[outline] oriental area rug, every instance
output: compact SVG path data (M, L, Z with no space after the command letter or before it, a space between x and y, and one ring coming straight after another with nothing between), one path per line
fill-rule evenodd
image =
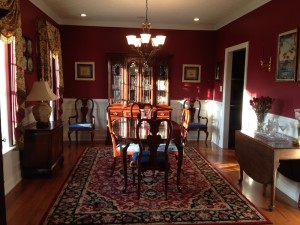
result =
M165 200L164 189L164 173L157 173L153 176L152 172L145 173L142 181L140 201L137 197L137 184L132 183L132 173L128 168L128 186L126 194L121 192L124 184L122 165L118 162L114 175L110 176L112 160L113 160L111 147L91 147L86 149L62 190L53 206L45 217L44 225L79 224L151 224L227 224L248 224L270 224L271 222L255 208L256 207L240 193L198 152L194 148L186 147L184 156L183 171L181 178L182 193L178 192L176 186L176 158L170 155L171 167L168 189L168 200Z

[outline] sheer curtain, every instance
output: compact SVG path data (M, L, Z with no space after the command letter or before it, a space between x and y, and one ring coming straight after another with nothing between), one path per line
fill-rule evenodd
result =
M13 107L16 111L16 124L14 130L17 145L21 148L23 147L23 126L22 122L25 115L25 106L26 94L24 74L23 61L23 49L22 38L21 19L20 6L18 0L0 0L0 8L6 9L9 11L7 15L3 17L0 21L0 37L3 42L7 44L11 43L15 37L15 67L9 72L15 74L16 77L15 82L17 101L13 101ZM15 68L15 72L13 71Z

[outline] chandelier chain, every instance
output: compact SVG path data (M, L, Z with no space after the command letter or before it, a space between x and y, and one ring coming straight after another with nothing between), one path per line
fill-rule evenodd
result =
M146 19L148 22L148 0L146 0Z
M151 25L152 24L148 22L148 0L146 0L146 17L144 23L142 24L142 28L144 32L149 33L150 33Z

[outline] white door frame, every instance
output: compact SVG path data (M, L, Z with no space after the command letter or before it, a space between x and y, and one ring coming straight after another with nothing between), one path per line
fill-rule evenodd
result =
M221 130L220 141L221 145L220 147L224 148L228 148L229 128L230 103L231 88L232 64L233 52L238 50L245 49L245 63L244 78L244 82L243 99L245 99L247 75L248 59L249 46L249 42L245 42L225 49L224 75L224 80L223 101L222 111L223 113L223 119L224 117L223 123L220 128ZM242 123L242 128L243 126L243 121Z

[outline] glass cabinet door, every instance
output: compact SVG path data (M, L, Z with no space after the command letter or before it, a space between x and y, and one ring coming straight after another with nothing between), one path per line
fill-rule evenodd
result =
M141 79L142 77L141 84L141 102L153 104L153 96L152 71L152 66L151 68L148 64L144 63L142 66L142 74Z
M113 53L108 53L108 61L109 89L108 87L109 104L121 107L126 107L135 102L140 102L149 103L153 105L157 105L162 108L168 108L170 103L169 88L169 82L170 62L171 56L159 56L149 64L145 63L143 58L134 55Z
M123 88L122 83L123 75L122 77L123 72L123 68L122 64L113 64L111 70L112 68L112 73L111 82L112 94L111 99L112 103L122 103L122 98Z
M169 86L168 79L168 66L166 65L159 65L158 75L157 80L157 88L156 103L159 105L168 105L169 95L168 89L169 90L168 84Z
M138 76L139 72L139 68L136 62L134 61L133 61L129 63L128 70L128 103L138 102L138 86L139 80Z

